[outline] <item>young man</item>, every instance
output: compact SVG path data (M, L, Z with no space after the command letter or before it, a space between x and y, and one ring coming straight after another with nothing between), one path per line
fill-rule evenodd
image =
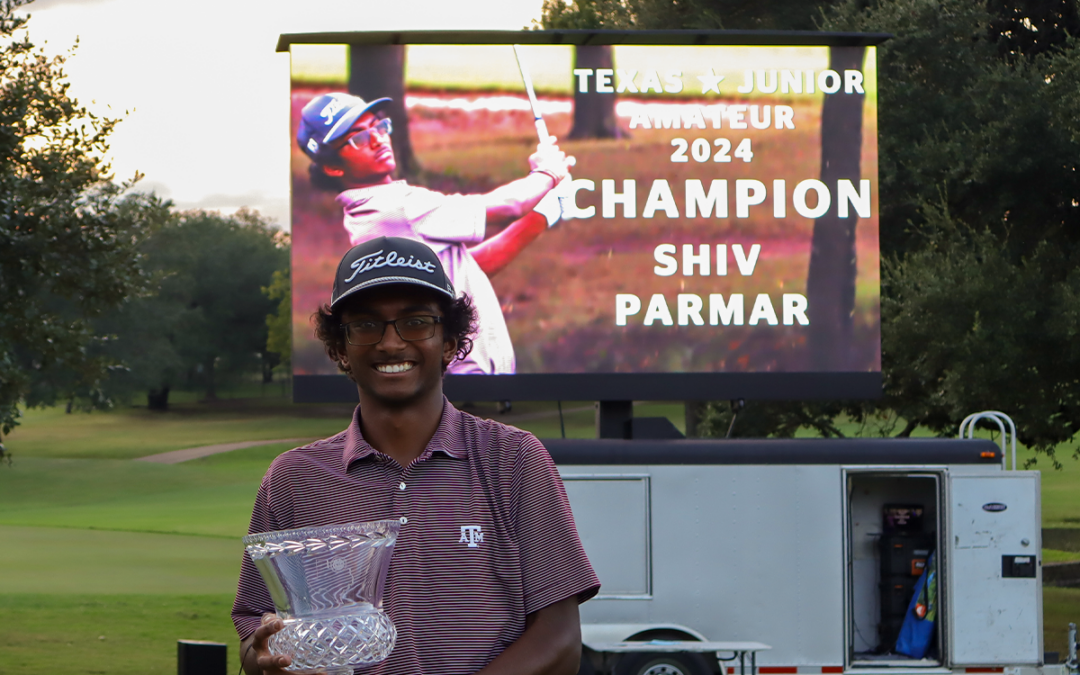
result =
M554 187L567 186L571 161L554 143L540 145L529 159L530 173L487 194L447 195L392 179L397 165L390 140L391 120L379 117L380 109L391 101L386 97L369 102L343 92L318 96L303 108L296 141L313 162L310 171L314 183L341 191L337 198L344 211L344 224L353 245L381 236L400 236L425 242L436 252L457 290L471 297L480 316L480 326L471 353L450 366L451 374L499 374L515 372L514 351L498 299L489 279L518 255L525 246L558 221L562 213ZM497 235L485 240L486 225L506 226Z
M360 401L348 429L335 436L283 454L272 463L258 491L249 532L396 518L402 523L387 577L385 607L397 629L397 643L388 660L368 671L380 675L531 674L574 675L580 666L580 630L577 605L595 594L600 586L580 543L560 477L544 447L529 433L458 411L442 395L442 377L449 364L468 353L476 316L468 296L457 296L437 256L424 244L408 239L380 237L350 249L339 265L330 303L316 314L317 332L332 359L357 385ZM251 560L245 555L233 614L246 673L281 674L290 659L269 654L266 640L283 625L273 613L272 601Z

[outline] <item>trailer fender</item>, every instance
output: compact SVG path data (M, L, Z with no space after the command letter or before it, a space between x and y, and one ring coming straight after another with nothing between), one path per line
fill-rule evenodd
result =
M582 642L587 648L590 643L621 642L657 639L707 641L706 637L698 631L682 625L670 623L650 623L646 624L585 624L581 625Z
M674 640L707 641L706 637L699 632L683 625L667 623L651 623L647 624L585 624L581 626L583 648L579 675L593 675L601 670L601 656L589 645L616 642L660 640ZM701 660L700 655L690 655L694 660ZM644 655L631 655L631 661Z

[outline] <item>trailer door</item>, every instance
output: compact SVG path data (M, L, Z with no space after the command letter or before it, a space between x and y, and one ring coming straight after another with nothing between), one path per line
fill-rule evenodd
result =
M1041 534L1040 477L1034 470L986 475L949 475L948 553L946 563L948 603L946 609L950 659L954 666L995 666L1017 664L1040 664L1042 655Z

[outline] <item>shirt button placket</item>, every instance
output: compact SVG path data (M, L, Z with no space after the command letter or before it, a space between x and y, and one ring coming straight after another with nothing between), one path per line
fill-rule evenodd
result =
M407 506L405 502L406 494L406 483L404 480L404 470L399 478L396 492L394 490L393 499L397 512L403 514L406 510ZM408 517L405 515L401 515L398 521L403 525L408 524Z

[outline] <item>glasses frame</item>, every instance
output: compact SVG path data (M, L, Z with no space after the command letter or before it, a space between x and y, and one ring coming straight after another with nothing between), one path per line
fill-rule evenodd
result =
M350 136L346 140L347 144L357 150L361 150L370 145L372 135L375 133L389 137L392 133L392 123L390 118L383 118L368 128L360 131Z
M392 324L400 339L406 342L422 341L430 338L434 336L436 326L444 323L444 317L433 315L412 315L391 320L363 319L341 324L342 329L347 343L353 346L371 346L379 344L385 336L387 326ZM367 343L356 343L350 339L349 325L367 322L382 324L378 340ZM402 334L401 329L396 322L401 321L406 321L417 318L429 318L434 320L431 326L431 334L421 338L407 338Z

